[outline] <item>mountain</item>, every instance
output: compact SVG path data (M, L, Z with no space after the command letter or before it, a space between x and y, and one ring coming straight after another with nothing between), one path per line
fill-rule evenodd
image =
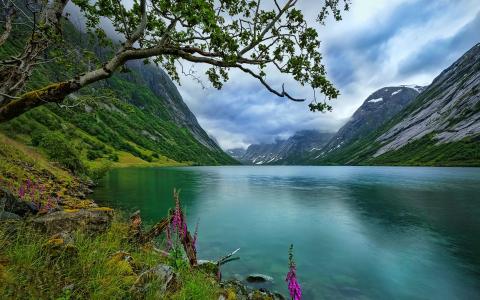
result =
M338 151L343 147L347 147L362 137L371 133L380 127L401 111L414 100L424 88L420 86L409 86L403 85L401 86L393 86L381 88L370 95L364 102L355 112L348 122L342 127L339 130L327 145L320 150L311 152L307 160L315 160L331 154L333 152Z
M264 164L293 164L299 162L306 153L320 149L330 140L333 135L333 133L320 132L315 130L304 130L295 133L293 136L285 140L278 140L273 143L267 144L253 144L249 146L245 152L240 157L238 149L234 151L237 159L246 164L255 164L259 165Z
M370 134L363 136L341 150L318 158L315 162L319 164L377 164L400 165L427 165L464 166L480 165L480 44L477 44L434 79L432 83L403 110L384 125Z
M0 130L10 137L29 145L40 148L45 148L46 140L54 136L67 142L78 156L87 166L92 168L110 162L124 165L137 164L194 164L213 165L238 163L224 152L208 135L201 127L193 114L184 102L176 87L164 71L153 65L146 65L141 61L128 62L126 68L108 79L83 89L69 97L63 105L48 104L30 111L11 121L1 125ZM58 63L40 65L31 76L30 88L43 86L70 72L78 73L89 66L91 57L80 54L87 51L100 58L105 50L86 44L87 38L69 23L65 27L68 50L80 53L74 64L65 65ZM1 48L0 58L16 52L22 45L19 39Z
M230 149L225 152L233 158L240 161L244 154L245 154L246 150L247 149L241 148L233 148L235 149Z

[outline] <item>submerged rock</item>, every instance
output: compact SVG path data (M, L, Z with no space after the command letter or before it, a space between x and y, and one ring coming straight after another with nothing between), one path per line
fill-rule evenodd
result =
M59 211L47 214L33 219L32 223L44 231L51 233L66 232L72 232L81 229L91 233L96 233L105 231L110 226L113 216L114 211L110 208L92 208L88 209L79 209Z
M246 281L250 283L258 283L273 282L273 278L270 276L262 274L252 274L246 277Z

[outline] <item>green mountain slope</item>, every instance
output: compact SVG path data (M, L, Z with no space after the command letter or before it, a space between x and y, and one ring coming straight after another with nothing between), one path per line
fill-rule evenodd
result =
M408 106L383 126L378 129L335 151L308 162L313 164L382 165L421 165L444 166L480 166L480 44L477 44L451 66L445 70Z
M47 147L52 137L55 142L67 144L77 158L88 167L93 169L112 163L124 165L153 164L159 165L170 164L200 164L204 165L233 164L237 162L227 155L207 135L183 101L175 86L164 72L156 67L137 62L131 62L126 73L120 73L105 81L84 89L73 95L61 106L50 104L34 109L15 119L0 126L0 130L7 135L32 146L42 148L47 152L55 150ZM88 67L91 57L79 53L77 61L66 64L54 63L42 65L31 75L30 87L38 87L53 81L60 80ZM97 48L86 48L85 37L67 23L66 34L70 39L65 48L81 53L85 51L101 57L103 49ZM0 49L0 58L16 52L22 46L18 39Z

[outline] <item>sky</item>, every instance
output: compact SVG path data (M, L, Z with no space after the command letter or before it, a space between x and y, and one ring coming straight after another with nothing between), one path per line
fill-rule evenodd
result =
M479 0L353 0L350 11L344 13L342 21L336 22L330 19L324 27L314 22L323 1L315 0L299 0L299 5L311 25L316 25L322 42L321 47L329 78L342 93L338 98L330 102L333 106L333 112L322 113L309 111L307 104L289 101L271 94L257 81L238 71L231 71L229 80L220 91L208 85L204 88L188 77L182 78L179 90L188 106L196 116L201 126L218 141L222 149L244 148L253 143L266 143L289 137L299 130L312 129L331 132L337 131L372 92L383 87L406 84L428 85L441 71L449 66L465 52L480 41L480 9ZM311 98L311 90L303 88L283 74L274 74L268 78L270 84L280 90L284 82L291 94L300 97ZM200 74L203 70L196 67L196 71Z

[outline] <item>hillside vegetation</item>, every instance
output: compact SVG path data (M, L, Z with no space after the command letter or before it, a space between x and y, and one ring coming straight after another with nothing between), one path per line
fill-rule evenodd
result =
M7 136L27 145L37 148L75 173L85 173L94 176L96 172L110 166L153 165L188 165L199 164L206 165L231 164L236 162L222 151L208 136L198 124L195 118L184 103L170 79L159 69L153 66L141 66L141 62L134 62L124 72L90 88L84 89L70 97L63 105L49 104L32 110L15 119L0 126L0 130ZM64 34L68 38L64 48L72 53L79 53L75 63L56 62L40 65L31 76L30 86L38 87L80 70L88 69L92 61L102 54L102 48L90 44L86 36L78 32L68 23ZM23 33L17 32L18 39L2 47L0 51L0 58L19 52Z

